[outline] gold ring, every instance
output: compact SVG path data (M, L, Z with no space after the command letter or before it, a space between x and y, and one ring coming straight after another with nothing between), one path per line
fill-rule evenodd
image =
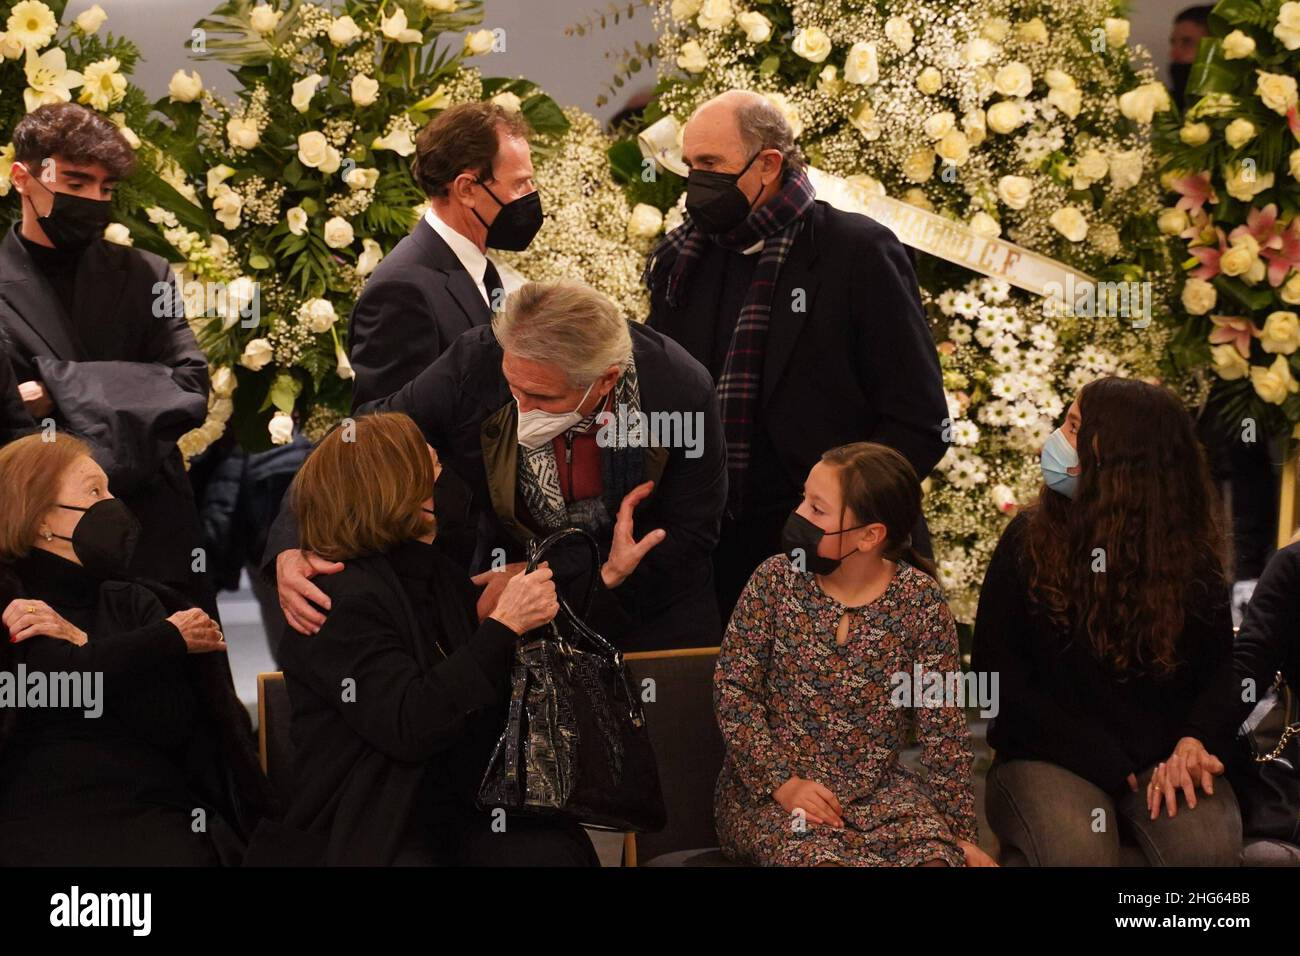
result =
M26 608L26 613L33 614L37 612L37 606L29 604Z

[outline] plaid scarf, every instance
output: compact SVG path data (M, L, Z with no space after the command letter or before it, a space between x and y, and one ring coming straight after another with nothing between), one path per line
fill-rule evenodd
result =
M740 252L762 241L763 247L731 338L723 368L716 384L727 450L729 480L728 511L733 517L741 513L752 438L761 392L761 377L773 297L780 271L815 199L814 190L804 169L788 173L779 193L733 230L712 240L725 249ZM652 291L663 289L667 303L676 309L681 304L689 280L710 239L694 225L688 214L683 224L666 236L652 254L642 279Z

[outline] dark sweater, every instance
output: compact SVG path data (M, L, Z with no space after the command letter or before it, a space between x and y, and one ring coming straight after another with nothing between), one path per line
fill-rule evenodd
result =
M1126 778L1168 757L1183 736L1197 737L1211 753L1226 760L1232 732L1235 696L1232 666L1232 632L1226 583L1209 572L1188 586L1185 604L1185 625L1177 643L1180 666L1166 678L1135 672L1119 674L1095 656L1084 633L1063 633L1030 596L1024 551L1027 520L1022 514L1010 523L996 548L982 586L975 629L972 666L978 672L998 672L999 709L987 736L1000 759L1028 759L1052 762L1115 794L1127 791Z
M1243 688L1246 680L1254 680L1255 701L1263 697L1272 683L1277 672L1281 671L1291 688L1300 689L1300 541L1277 551L1269 561L1257 584L1236 639L1233 656L1237 688ZM1245 720L1254 706L1254 701L1245 701L1237 709L1237 720Z

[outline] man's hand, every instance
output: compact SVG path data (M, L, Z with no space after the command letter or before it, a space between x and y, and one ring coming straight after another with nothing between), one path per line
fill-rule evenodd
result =
M19 384L18 388L20 396L26 407L29 414L38 421L48 416L54 409L53 402L41 383L33 380L25 382Z
M485 587L480 595L477 603L477 618L481 622L491 615L495 608L502 592L511 579L526 568L526 562L517 562L497 568L493 568L472 577L471 581L476 585Z
M611 589L618 587L632 574L646 554L665 539L667 533L661 528L648 533L638 542L633 537L633 514L636 507L653 489L654 481L646 481L629 492L621 503L614 528L609 556L601 569L601 576L606 588Z
M316 634L326 619L322 609L327 612L331 605L329 597L311 582L311 578L319 574L332 574L344 570L344 563L327 561L314 554L295 549L280 552L276 559L277 590L281 608L289 625L303 635Z

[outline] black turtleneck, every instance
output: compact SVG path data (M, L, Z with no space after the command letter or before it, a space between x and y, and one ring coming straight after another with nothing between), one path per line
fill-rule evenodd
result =
M75 279L85 249L70 250L50 247L34 242L22 235L20 230L17 235L36 266L51 286L63 307L66 316L76 324L75 296Z

